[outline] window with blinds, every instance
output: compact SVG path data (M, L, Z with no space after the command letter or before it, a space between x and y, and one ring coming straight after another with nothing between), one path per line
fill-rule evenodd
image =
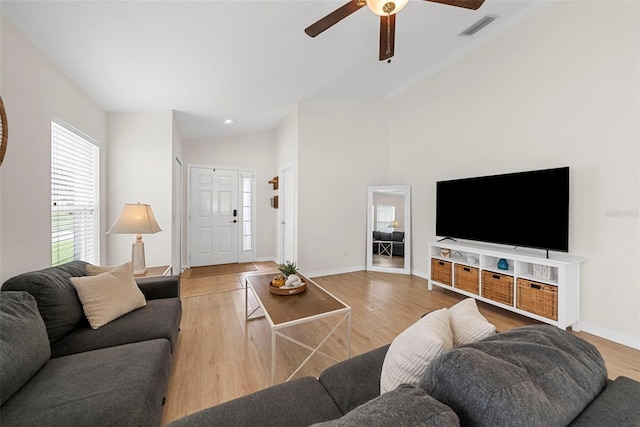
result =
M52 262L53 267L76 259L98 265L100 257L99 218L99 148L94 140L61 121L52 121L51 150L51 228Z
M382 205L378 204L380 205L376 205L376 219L375 230L385 232L394 232L393 228L389 228L390 222L395 219L395 206Z

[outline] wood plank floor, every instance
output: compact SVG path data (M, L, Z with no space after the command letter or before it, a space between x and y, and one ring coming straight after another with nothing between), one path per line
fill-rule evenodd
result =
M245 300L244 279L246 275L277 272L276 263L256 263L259 271L229 275L180 280L183 314L180 334L163 417L163 425L194 412L270 386L271 364L271 336L267 321L262 319L245 322ZM314 278L315 282L352 307L351 336L351 355L357 355L386 344L426 312L443 307L449 307L465 297L442 289L427 291L427 280L418 277L361 271L352 273ZM611 379L623 374L640 381L640 351L614 343L586 333L574 333L594 344L603 355ZM283 382L296 366L308 356L308 352L280 338L277 342L277 359L276 382ZM483 315L501 331L538 322L480 302L479 307ZM309 325L295 326L287 332L306 344L315 346L337 322L328 318ZM346 327L339 326L334 336L323 345L322 350L331 357L341 360L345 358ZM317 355L293 378L309 375L318 376L321 371L336 362L328 357ZM254 308L257 303L249 292L249 305Z

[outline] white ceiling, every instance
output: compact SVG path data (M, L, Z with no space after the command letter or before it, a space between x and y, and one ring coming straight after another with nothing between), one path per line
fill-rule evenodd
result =
M0 13L7 20L100 106L107 112L175 110L181 134L186 139L205 139L250 132L272 130L297 102L306 101L391 97L409 88L411 84L448 61L477 46L535 8L534 1L488 0L476 11L417 0L413 0L397 15L395 56L390 64L378 61L379 18L365 7L315 38L307 37L303 29L348 1L314 1L239 0L229 1L13 1L1 0ZM459 33L485 15L498 15L499 19L472 37L459 37ZM222 123L227 117L236 121L232 127Z

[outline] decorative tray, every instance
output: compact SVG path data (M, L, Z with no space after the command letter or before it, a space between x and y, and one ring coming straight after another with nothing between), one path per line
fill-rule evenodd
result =
M306 289L306 283L303 282L300 286L294 287L288 287L284 286L280 287L276 287L270 284L269 285L269 289L272 294L281 295L293 295L303 293Z

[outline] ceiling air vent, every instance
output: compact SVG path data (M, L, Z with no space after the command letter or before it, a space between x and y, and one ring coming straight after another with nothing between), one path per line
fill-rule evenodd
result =
M476 33L495 20L499 16L493 15L487 15L476 22L459 34L459 36L470 36Z

